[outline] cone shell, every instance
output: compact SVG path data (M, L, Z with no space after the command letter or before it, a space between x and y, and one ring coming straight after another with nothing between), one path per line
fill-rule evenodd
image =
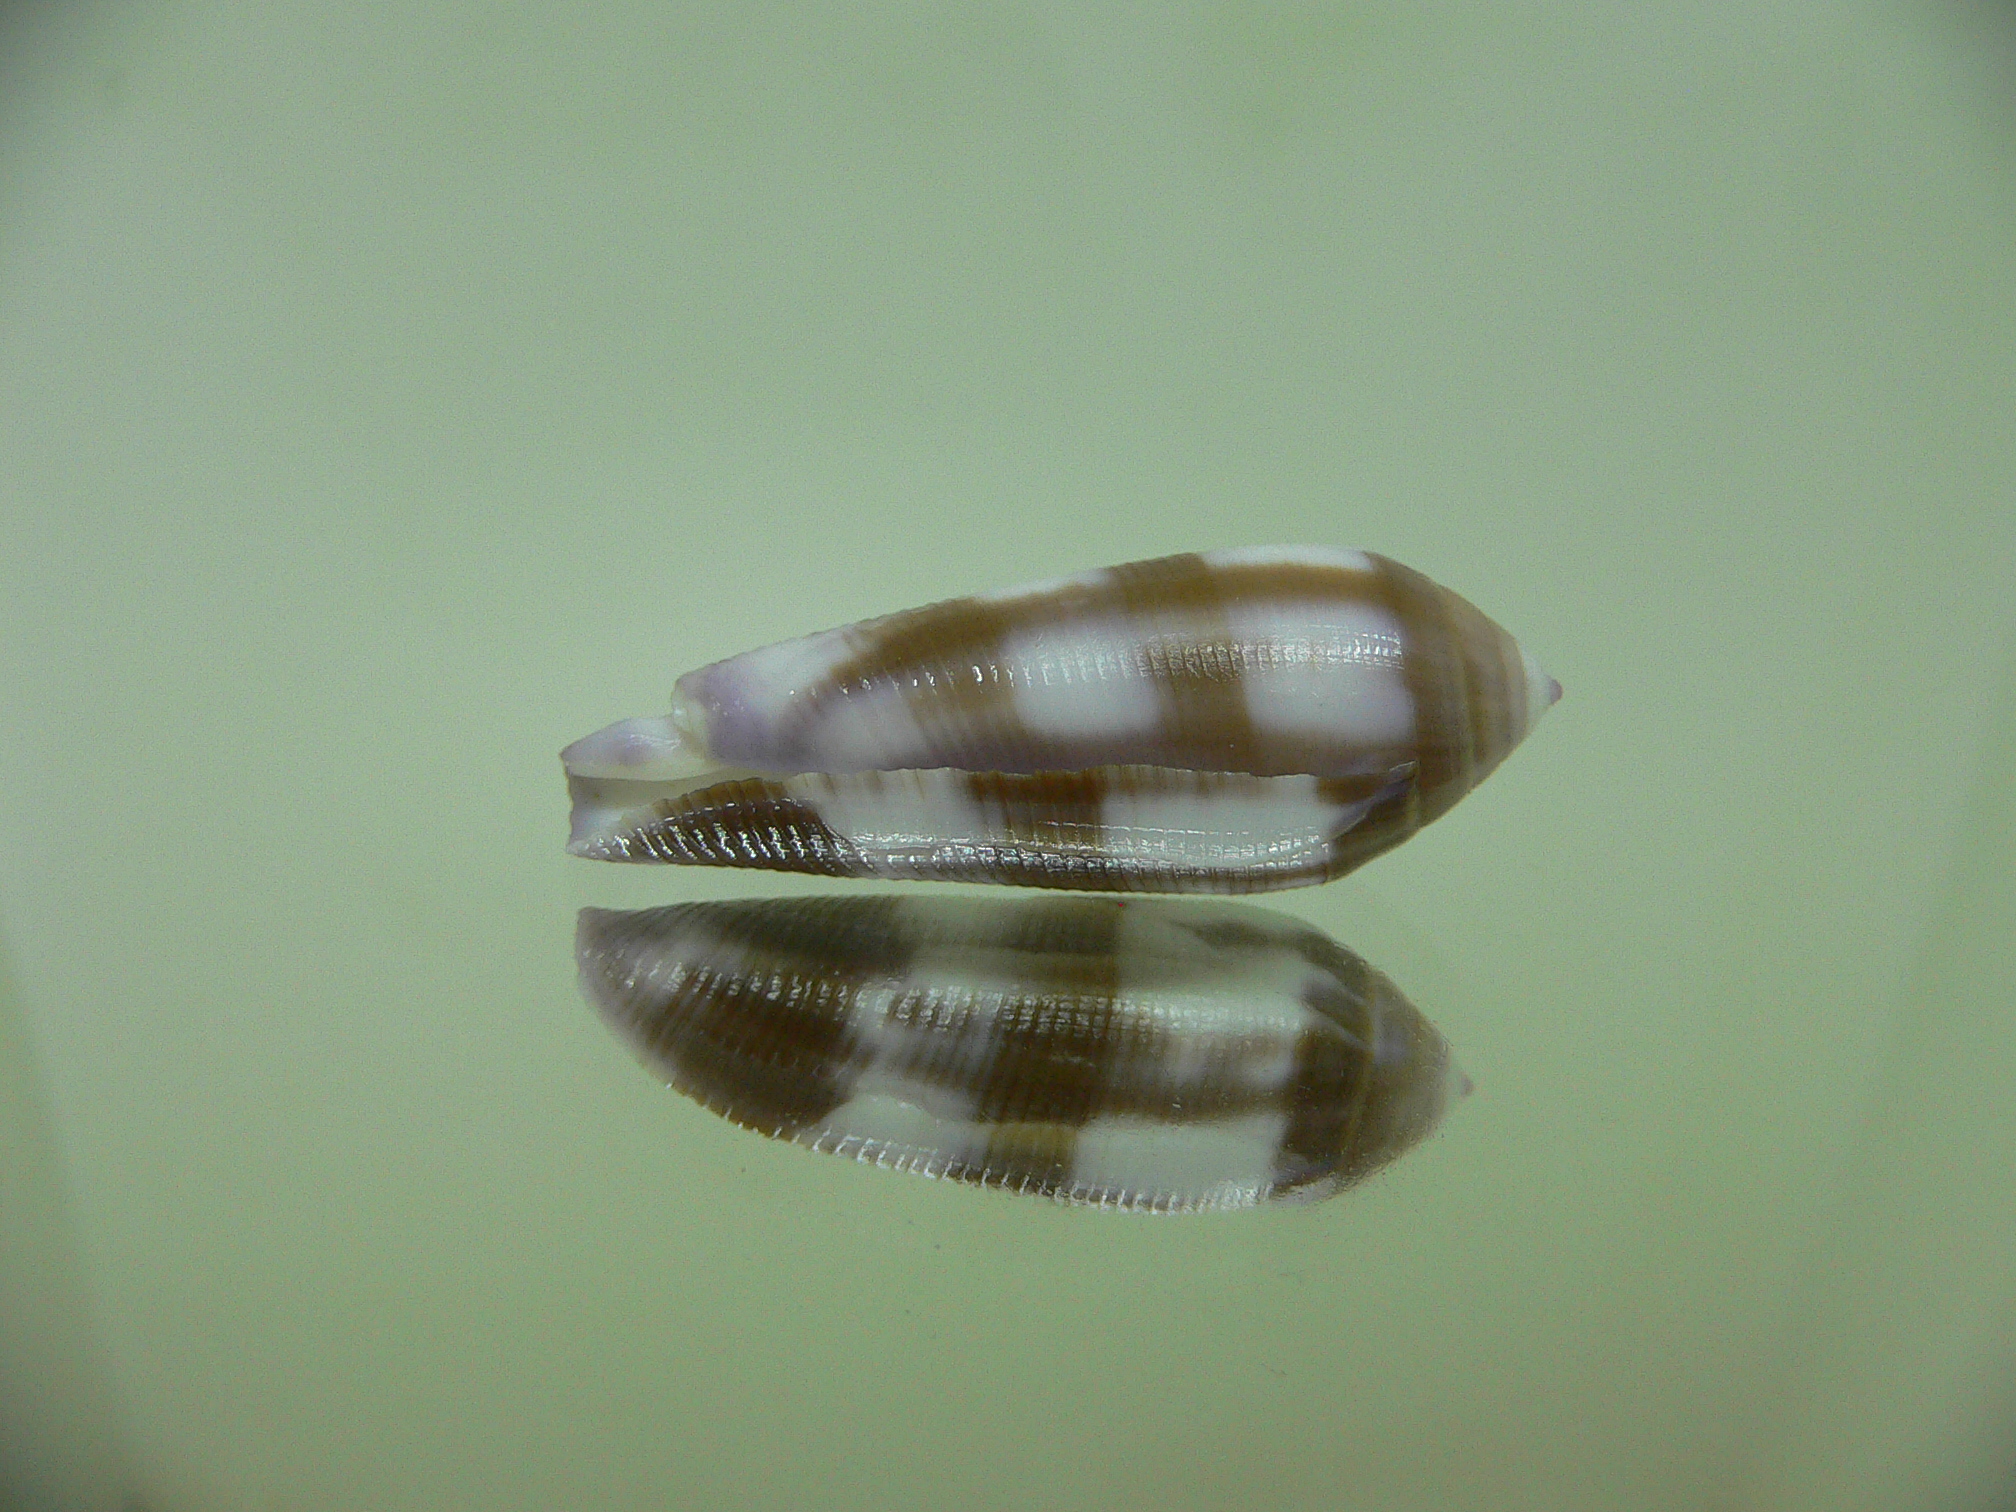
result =
M1427 1135L1453 1094L1468 1089L1443 1040L1388 980L1350 951L1300 922L1244 905L1080 898L1003 902L937 898L859 898L687 904L639 912L583 911L577 950L584 994L674 1087L746 1129L875 1164L1104 1207L1156 1212L1248 1207L1271 1199L1324 1197L1363 1179Z
M1392 847L1455 804L1523 738L1560 690L1502 630L1460 597L1383 556L1293 546L1192 554L1121 566L1012 591L951 601L748 652L681 677L670 716L623 721L563 752L574 803L572 850L588 857L1120 890L1242 892L1325 881Z

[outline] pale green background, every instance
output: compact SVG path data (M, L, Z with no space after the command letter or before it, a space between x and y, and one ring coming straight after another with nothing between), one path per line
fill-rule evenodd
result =
M0 14L0 1499L28 1509L1256 1508L1579 1512L1981 1506L2016 1460L2016 586L2016 53L2003 11L1936 4L1590 4L1577 5L51 6ZM1318 1208L1206 1221L1119 1219L879 1173L743 1136L660 1088L579 1002L569 953L574 909L842 885L599 867L566 859L558 746L611 718L658 709L678 671L763 641L942 596L1170 550L1276 540L1375 547L1455 586L1523 638L1569 690L1529 745L1451 818L1357 879L1279 900L1385 966L1450 1035L1480 1086L1437 1139L1368 1190Z

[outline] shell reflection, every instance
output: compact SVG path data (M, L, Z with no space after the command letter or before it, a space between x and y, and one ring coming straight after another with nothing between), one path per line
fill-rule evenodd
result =
M871 1163L1099 1206L1155 1212L1238 1207L1328 1195L1361 1180L1424 1138L1466 1083L1441 1037L1386 978L1355 954L1297 919L1238 904L1069 898L1017 901L863 897L692 903L634 912L582 911L576 948L584 993L676 1088L744 1128Z
M746 652L680 677L670 715L620 721L563 751L573 802L571 851L592 858L1125 891L1246 892L1325 882L1402 842L1480 783L1527 734L1561 690L1504 631L1461 597L1384 556L1318 547L1263 547L1174 556L932 605Z

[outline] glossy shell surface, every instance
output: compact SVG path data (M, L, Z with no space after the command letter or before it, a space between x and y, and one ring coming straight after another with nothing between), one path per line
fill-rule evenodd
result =
M1465 1083L1441 1037L1384 976L1328 937L1293 919L1239 904L1079 898L1016 900L855 898L684 904L638 912L583 911L576 942L583 993L673 1086L742 1127L879 1165L1110 1208L1158 1212L1227 1208L1325 1196L1361 1180L1424 1138Z
M735 866L886 879L965 881L1130 892L1245 893L1318 883L1343 874L1409 835L1421 822L1411 769L1359 778L1272 777L1135 767L1109 767L1062 773L965 772L949 769L740 778L664 795L657 784L575 779L572 850L593 859Z
M1560 690L1503 630L1458 596L1383 556L1324 548L1280 546L1168 557L926 607L746 652L679 678L670 715L619 722L564 751L574 805L571 850L590 857L1145 891L1250 891L1324 881L1395 845L1457 802L1523 738Z

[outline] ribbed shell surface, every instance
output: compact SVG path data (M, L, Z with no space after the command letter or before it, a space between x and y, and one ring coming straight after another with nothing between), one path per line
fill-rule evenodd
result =
M731 779L661 797L655 784L576 779L572 852L594 859L744 867L897 880L943 880L1127 892L1245 893L1316 884L1338 877L1410 836L1421 823L1411 770L1365 778L1265 777L1141 767L1112 767L1065 773L960 772L952 769Z
M1559 691L1509 636L1460 597L1384 556L1325 548L1275 547L1180 555L929 606L746 652L680 677L670 719L626 721L568 748L576 853L591 857L1115 890L1244 892L1325 881L1392 847L1452 806L1516 745Z
M684 676L676 691L704 717L708 752L721 763L770 773L882 771L933 767L1028 773L1130 764L1261 775L1359 776L1414 765L1427 798L1472 785L1499 762L1529 725L1527 669L1517 644L1465 601L1397 562L1373 554L1302 547L1186 554L1120 566L992 595L952 600L741 654Z
M1150 1211L1243 1207L1271 1199L1321 1197L1360 1180L1428 1134L1460 1078L1440 1037L1386 979L1349 951L1298 921L1239 905L1070 898L1009 902L887 897L690 904L631 913L583 911L577 950L584 993L675 1087L738 1124L780 1138L882 1165L1101 1206Z

